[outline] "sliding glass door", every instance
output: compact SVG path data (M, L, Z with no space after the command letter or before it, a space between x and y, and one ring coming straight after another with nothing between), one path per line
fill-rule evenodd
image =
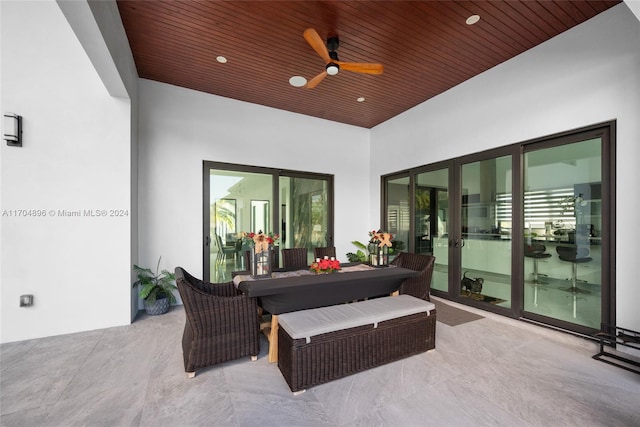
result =
M447 291L449 278L448 268L449 264L449 234L448 229L450 225L449 186L449 179L450 167L422 172L416 174L414 205L415 217L414 237L415 243L415 252L435 256L435 263L431 286L433 290Z
M524 237L524 309L526 313L599 330L602 319L603 288L602 284L603 262L603 239L607 239L607 232L603 233L602 136L597 136L573 143L529 151L524 154Z
M615 180L615 147L611 135L615 123L608 123L524 143L516 144L402 172L383 177L384 199L384 217L399 241L406 242L407 251L434 255L436 260L431 289L434 295L516 318L522 318L585 334L599 330L602 323L615 324L615 272L612 266L615 235Z
M385 184L386 204L385 208L386 220L386 225L385 230L393 235L394 245L394 252L391 257L397 256L396 252L407 251L411 251L410 238L411 223L410 198L410 190L411 188L409 176L403 174L398 176L391 177L387 179Z
M242 232L260 232L269 233L274 231L273 222L273 179L271 174L266 173L208 168L207 173L208 192L205 196L205 206L209 205L209 215L205 220L208 224L208 235L205 235L206 259L210 270L209 281L214 282L230 281L231 271L246 269L243 253L250 248L243 246Z
M277 169L212 162L204 162L203 170L204 238L204 257L203 261L204 277L213 282L231 281L231 271L247 269L244 253L250 248L242 241L242 233L262 231L267 234L279 234L280 240L275 255L278 260L280 248L305 247L311 255L314 247L333 245L333 176Z
M307 248L308 263L313 259L313 248L333 245L331 213L333 211L330 201L329 187L330 183L327 179L313 178L308 178L297 176L281 176L279 180L281 212L280 218L281 222L281 248Z
M462 240L459 244L461 260L460 298L466 298L480 303L506 307L511 306L512 282L511 261L512 257L511 218L512 208L511 204L512 184L512 156L508 155L462 164L461 169L460 219Z

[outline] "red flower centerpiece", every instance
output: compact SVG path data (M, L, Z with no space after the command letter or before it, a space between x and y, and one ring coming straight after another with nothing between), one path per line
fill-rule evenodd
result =
M332 259L326 257L323 259L318 259L310 265L310 270L316 274L323 273L332 273L341 269L340 262L336 259L332 257Z

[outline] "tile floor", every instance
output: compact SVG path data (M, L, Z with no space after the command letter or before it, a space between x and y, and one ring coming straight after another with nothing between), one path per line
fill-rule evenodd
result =
M167 315L152 317L141 315L133 325L1 345L0 402L1 426L396 426L640 426L640 376L592 359L597 347L596 343L559 332L479 311L484 318L454 327L437 322L436 350L309 389L299 396L293 396L275 364L267 362L268 343L263 339L259 360L240 359L199 371L194 379L187 379L182 366L181 338L185 311L177 305Z

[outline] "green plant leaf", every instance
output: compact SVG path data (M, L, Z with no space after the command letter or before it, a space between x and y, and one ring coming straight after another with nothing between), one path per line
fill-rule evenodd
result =
M349 262L359 262L359 258L356 253L349 252L345 254Z
M367 248L368 247L364 244L358 241L352 241L351 243L357 247L361 249L366 250Z
M143 268L134 264L134 270L138 279L132 286L140 286L139 293L140 298L144 299L150 303L154 303L158 297L165 295L171 303L178 302L173 292L177 290L175 283L175 274L165 269L158 273L160 264L160 257L155 274L150 268Z
M147 299L151 294L154 290L156 286L152 283L148 283L143 286L142 287L139 292L139 296L144 299Z
M347 258L349 262L366 262L367 260L367 256L363 251L359 250L356 253L350 252L346 254Z

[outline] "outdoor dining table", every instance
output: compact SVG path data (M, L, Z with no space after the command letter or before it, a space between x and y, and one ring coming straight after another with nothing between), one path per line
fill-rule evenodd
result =
M265 330L269 343L269 362L277 362L277 344L278 314L301 310L328 306L392 294L399 289L405 279L418 275L420 272L391 265L381 268L356 263L343 265L341 270L332 273L318 274L306 270L284 271L273 272L271 278L254 279L249 275L237 274L233 280L238 289L249 296L259 298L261 307L272 315L270 327Z

